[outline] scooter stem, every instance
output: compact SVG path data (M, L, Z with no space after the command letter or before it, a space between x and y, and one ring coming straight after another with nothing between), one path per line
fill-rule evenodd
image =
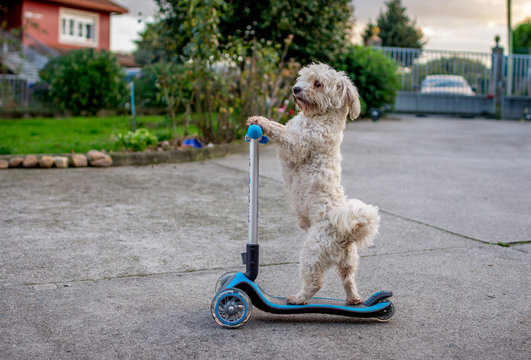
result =
M249 224L248 233L248 244L257 244L258 242L257 236L258 226L258 188L259 166L259 139L250 139L250 148L249 167L250 171L249 184L249 195L248 204L249 210L248 226Z
M242 254L243 261L246 266L246 271L245 275L249 280L253 281L258 277L259 263L259 250L257 234L258 230L258 189L259 167L259 143L260 139L249 138L250 148L249 167L250 171L249 178L249 190L248 209L249 213L248 218L248 242L246 248L246 252Z

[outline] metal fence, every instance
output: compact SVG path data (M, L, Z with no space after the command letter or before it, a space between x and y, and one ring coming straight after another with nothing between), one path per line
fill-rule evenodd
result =
M399 71L401 84L401 92L437 93L481 96L492 95L496 92L493 77L493 66L496 61L501 61L501 77L504 81L505 89L505 96L514 96L527 97L531 96L531 55L522 55L500 56L499 60L494 53L462 51L434 50L429 50L389 47L379 47L378 49L391 58L397 63Z
M505 56L503 61L507 64L504 68L507 79L507 96L531 96L531 55L512 55L510 56Z
M419 92L428 94L445 93L464 95L488 95L491 91L490 81L491 77L492 53L411 49L407 48L381 47L379 49L394 60L398 64L401 84L401 91L408 92Z
M0 108L2 109L23 106L29 106L33 101L33 89L30 85L27 80L21 78L16 75L0 75Z

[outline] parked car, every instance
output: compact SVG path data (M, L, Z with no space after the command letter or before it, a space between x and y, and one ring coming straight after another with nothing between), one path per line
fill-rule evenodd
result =
M464 77L456 75L427 75L423 80L421 84L421 93L428 94L453 94L469 96L474 96L475 94L472 88Z

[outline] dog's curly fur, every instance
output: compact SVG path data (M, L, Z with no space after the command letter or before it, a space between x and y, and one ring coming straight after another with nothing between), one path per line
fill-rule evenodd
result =
M360 304L361 300L355 284L355 273L359 260L358 249L371 245L378 232L379 222L378 208L356 199L347 199L341 184L341 160L340 147L348 113L353 120L360 115L360 103L357 89L345 74L337 71L324 63L310 65L300 70L293 92L294 100L301 112L288 122L285 126L257 115L248 119L248 124L258 124L269 137L279 145L279 154L285 187L290 202L298 219L298 225L306 234L304 245L300 260L303 288L298 294L288 297L287 302L291 304L304 304L318 292L322 285L324 273L332 264L336 266L346 293L347 304Z

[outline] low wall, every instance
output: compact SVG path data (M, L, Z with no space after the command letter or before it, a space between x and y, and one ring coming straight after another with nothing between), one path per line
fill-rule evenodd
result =
M531 113L531 97L524 97L510 96L512 97L504 96L502 102L502 107L501 111L502 113L502 118L507 119L519 119L523 118L526 107L528 109L528 113Z
M495 105L494 100L483 96L468 96L448 94L423 94L416 92L399 92L396 99L394 107L394 112L420 113L439 114L468 115L494 115Z
M469 115L494 116L495 112L495 100L480 96L468 96L445 94L423 94L416 92L399 92L396 99L394 107L394 112L460 115ZM501 115L502 119L522 119L526 109L531 114L531 97L517 96L502 96Z

